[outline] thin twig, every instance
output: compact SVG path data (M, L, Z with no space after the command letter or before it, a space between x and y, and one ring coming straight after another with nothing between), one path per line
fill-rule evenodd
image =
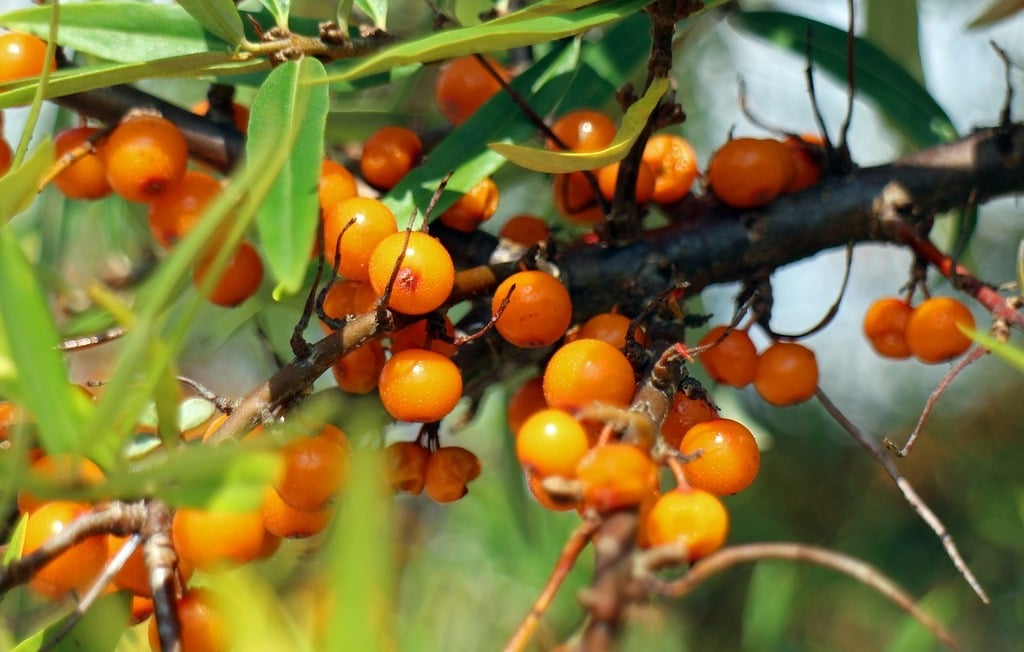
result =
M854 244L851 240L846 247L846 260L843 279L837 298L819 322L810 328L800 333L794 334L786 334L778 333L767 327L767 319L762 323L768 335L777 340L797 340L806 338L818 332L830 324L837 314L847 289L851 273Z

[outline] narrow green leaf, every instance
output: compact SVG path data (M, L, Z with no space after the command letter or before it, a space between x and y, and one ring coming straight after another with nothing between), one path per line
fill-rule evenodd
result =
M531 170L549 173L563 173L595 169L620 161L626 154L644 128L651 114L669 88L669 80L661 77L652 83L642 98L629 107L624 116L614 139L606 148L590 152L575 152L553 151L542 148L536 148L504 143L493 143L488 146L511 162Z
M230 0L178 0L177 4L181 6L186 11L208 31L232 45L239 45L244 38L244 33L242 21L234 2Z
M21 558L28 518L28 514L23 513L18 519L15 528L8 541L6 548L3 553L2 561L3 565L7 565Z
M42 288L11 227L0 228L0 288L0 320L6 340L5 346L18 372L20 394L17 398L37 420L39 435L47 453L84 453L84 443L80 436L80 428L90 404L70 383L61 353L57 349L59 338Z
M29 207L37 196L40 183L55 159L55 153L52 141L48 138L42 141L32 154L21 165L10 170L4 175L0 177L0 224L5 224L16 215Z
M96 2L90 3L60 5L60 45L79 51L89 53L111 61L128 62L142 62L200 52L229 51L238 40L224 40L206 30L180 6L129 2ZM0 16L0 26L33 34L44 39L48 35L51 6L42 6L9 12ZM194 4L226 3L234 10L231 0L189 0ZM235 14L240 27L242 20Z
M288 21L291 3L290 0L260 0L260 3L273 17L278 27L288 27Z
M995 0L991 4L968 23L968 27L972 29L981 27L985 27L1001 21L1015 15L1024 10L1024 0Z
M855 38L854 57L857 91L873 100L906 138L918 147L932 146L956 138L956 130L944 110L918 81L878 48L861 38ZM802 17L775 11L738 11L730 14L730 19L743 30L787 48L804 57L809 33L812 44L812 55L815 64L838 80L846 80L846 62L847 35L845 31L829 25Z
M324 132L329 102L327 85L320 83L326 75L322 66L316 59L307 58L284 64L274 70L256 95L251 111L247 150L252 152L273 143L288 154L279 169L265 171L274 180L256 216L257 225L267 262L279 285L278 291L292 295L302 286L318 219L318 203L317 186L323 155Z
M1024 373L1024 351L1012 345L1001 342L987 333L966 328L958 325L961 331L963 332L980 345L991 351L1018 370Z
M382 30L386 29L388 9L388 4L387 0L355 0L355 5L365 14L370 18L374 26Z
M80 652L84 650L95 652L114 651L126 628L130 625L131 597L128 591L120 591L99 598L72 629L56 643L45 648L57 652ZM17 645L12 652L38 652L62 630L69 616L38 631Z

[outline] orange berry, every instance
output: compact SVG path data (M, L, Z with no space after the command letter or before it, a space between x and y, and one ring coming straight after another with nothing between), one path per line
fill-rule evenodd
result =
M771 139L737 138L727 142L712 157L708 171L708 178L711 190L719 200L732 207L744 209L762 206L770 202L783 191L794 177L792 157L789 151L781 142Z
M764 351L759 357L754 380L755 389L764 400L776 406L787 406L808 400L816 392L818 381L818 368L815 355L809 348L795 342L777 342Z
M728 514L720 499L711 493L691 488L678 488L661 496L654 504L647 516L644 526L648 544L654 547L676 542L684 543L690 562L707 556L722 547L728 534L729 522Z
M409 232L407 245L405 232L396 233L387 237L374 249L369 262L370 281L377 295L382 295L387 288L398 259L404 249L404 257L396 275L391 291L388 307L402 313L414 315L425 314L441 306L448 298L454 286L454 265L450 255L440 242L424 232Z
M239 132L243 134L247 133L248 124L250 116L250 110L246 107L238 103L232 102L231 107L231 119L232 123ZM190 111L195 114L202 116L208 115L210 111L210 104L207 98L196 103L191 107Z
M517 433L527 419L535 413L548 407L543 392L543 376L534 376L522 384L509 398L506 414L509 428L513 434Z
M262 282L264 270L260 256L253 245L243 241L239 244L215 285L206 288L206 280L213 257L201 259L196 265L193 276L194 285L213 303L225 307L232 307L241 303L256 293Z
M499 333L510 343L523 348L535 348L550 345L563 336L572 319L572 301L567 289L554 276L538 270L528 270L513 274L507 278L496 288L492 301L492 314L497 314L505 298L509 297L508 303L495 324Z
M374 132L365 142L360 163L360 171L364 179L371 185L379 189L388 190L392 188L419 162L423 147L419 136L412 130L397 126L386 126Z
M37 571L29 582L29 586L38 593L49 598L58 599L72 591L80 592L88 588L100 573L107 560L107 544L105 536L94 536L81 541L55 557ZM63 531L72 521L89 511L89 507L80 503L56 501L44 504L29 515L25 530L23 555L27 555L39 548L52 537Z
M409 325L390 334L390 349L392 353L410 349L428 349L451 358L456 354L456 345L433 333L429 318L424 318L416 321ZM454 339L455 333L454 326L448 317L444 315L444 337ZM441 328L439 323L436 328Z
M971 346L972 341L967 335L960 331L960 327L973 329L975 325L973 315L963 303L951 297L933 297L926 300L916 307L907 323L906 332L906 340L912 354L920 361L932 364L943 362L959 356Z
M183 135L174 124L163 118L150 115L144 115L125 120L114 129L101 149L106 169L107 178L114 191L129 201L143 203L151 201L179 181L185 174L188 161L188 148Z
M276 543L279 538L308 538L325 530L329 524L334 512L333 506L327 506L319 510L309 511L298 510L284 501L279 493L273 487L268 487L264 493L264 497L261 507L261 511L264 527L274 537L267 537ZM260 558L268 555L260 554Z
M57 455L45 455L32 462L28 472L29 476L34 482L59 485L70 489L86 487L101 484L106 477L101 469L91 460L66 454ZM27 515L49 502L24 490L17 493L18 510Z
M655 177L653 172L647 164L641 161L638 167L633 200L640 205L646 203L651 199L655 184ZM597 178L600 191L605 199L611 201L614 197L620 163L614 163L603 167L597 171Z
M385 408L396 420L411 422L430 422L439 420L453 410L462 395L462 376L457 366L446 356L427 350L410 349L393 354L380 373L379 388L380 398Z
M419 495L423 490L426 480L426 471L431 453L417 442L395 442L385 447L388 481L394 491L407 493L413 495Z
M220 181L205 173L196 171L187 171L180 181L174 185L173 190L161 194L150 202L148 210L148 221L151 232L158 244L165 248L169 248L193 228L207 207L221 192Z
M604 211L595 193L594 187L583 172L573 172L566 174L556 174L553 185L554 204L557 211L563 218L572 223L583 226L592 226L604 220Z
M490 219L497 210L500 196L497 186L490 178L484 178L441 214L439 218L441 222L450 228L464 232L472 232L484 221Z
M719 341L727 329L726 325L720 325L711 329L700 341L698 346L702 347L718 342L715 346L700 353L699 360L712 380L725 385L736 387L743 387L753 381L757 370L757 350L746 331L735 329Z
M578 152L590 152L606 148L613 140L617 131L614 122L606 115L599 111L588 109L580 109L568 112L562 116L552 125L551 130L562 142L569 151ZM558 151L563 149L550 139L544 144L549 150Z
M326 212L332 209L343 200L358 196L358 187L354 176L342 165L330 159L324 159L321 166L321 171L318 186L319 201L322 211Z
M458 126L471 117L488 99L501 90L501 83L473 56L464 56L449 61L443 65L435 85L435 99L440 112L454 125ZM489 57L484 57L489 65L507 82L511 77L504 67Z
M683 470L686 480L692 487L718 495L735 494L750 485L756 477L760 463L760 452L752 433L742 424L734 420L717 418L694 425L685 435L679 448L684 455L690 456L699 451L703 451L699 458L684 465Z
M818 134L804 134L798 137L788 137L782 142L790 152L794 170L793 178L784 189L784 193L793 193L816 185L821 181L824 153L824 140Z
M619 349L623 349L626 344L626 337L632 322L630 318L618 313L609 312L596 315L585 322L578 331L577 338L586 338L602 340ZM633 335L639 344L644 344L646 340L643 330L637 327Z
M312 437L301 437L287 444L281 451L284 462L284 469L274 488L283 501L296 510L307 512L319 511L325 508L345 484L348 473L350 460L349 451L328 437L317 435Z
M98 199L108 195L112 189L106 177L106 171L103 158L94 145L91 150L79 157L54 178L54 184L62 194L71 199L87 200ZM94 127L81 126L67 129L59 133L54 140L55 152L58 158L82 146L91 136L100 130ZM0 174L3 173L2 153L0 153Z
M662 425L661 433L664 440L669 446L678 447L687 431L697 424L716 418L718 414L714 407L705 400L697 397L688 397L684 392L677 392L667 415Z
M371 340L338 359L332 366L332 374L339 388L350 394L368 394L377 388L380 374L386 362L386 353L379 340Z
M223 620L210 593L202 588L190 588L178 599L175 606L181 627L180 646L182 652L222 652L228 648ZM148 638L151 649L155 652L161 652L157 623L155 617L150 622L148 629Z
M478 477L481 471L480 460L470 451L461 447L443 447L431 454L426 467L425 482L425 491L432 500L439 503L453 502L463 497L468 493L467 484Z
M7 32L0 35L0 84L12 81L41 75L44 69L47 43L30 34L19 32ZM51 70L56 69L56 62L52 60L49 66Z
M665 204L677 201L687 195L699 175L698 159L693 148L687 140L675 134L660 133L652 135L645 146L641 159L653 171L654 185L650 200L658 204Z
M553 409L543 409L530 416L519 430L516 437L516 452L518 460L528 472L542 478L553 476L572 478L580 461L589 449L589 442L583 426L571 415L561 410Z
M325 213L323 223L325 255L328 264L336 266L336 254L340 254L339 273L351 280L369 281L368 265L372 253L377 245L387 237L397 232L397 223L395 217L389 208L377 199L362 197L353 197L340 202Z
M0 137L0 178L9 171L13 161L13 152L6 140Z
M525 246L529 246L547 241L550 233L547 223L537 216L522 214L510 218L502 227L499 232L499 236Z
M543 487L541 479L529 472L526 472L525 476L528 489L539 504L546 509L557 512L566 511L577 508L577 501L574 499L569 499L553 496Z
M199 569L206 570L229 564L243 564L256 558L260 552L265 534L263 519L260 511L244 513L234 512L217 512L187 508L179 508L172 519L172 536L174 547L182 562Z
M865 315L863 323L863 330L871 345L879 355L890 358L899 359L910 357L911 351L906 337L907 325L913 313L913 308L903 299L895 297L886 297L875 301L869 307Z
M337 320L341 320L351 315L361 314L373 310L377 299L377 295L370 284L364 281L341 280L332 284L324 296L322 307L323 312L327 317ZM333 330L326 323L320 321L324 331L329 333Z
M144 560L144 555L141 543L130 556L119 572L115 576L113 582L116 587L130 591L136 596L151 597L151 588L149 582L149 572ZM117 554L127 541L128 537L108 535L108 559ZM178 562L178 572L185 582L192 575L193 569L189 566Z
M131 623L134 625L142 622L151 616L154 610L154 605L152 599L133 594L131 604Z
M546 400L551 407L567 410L577 410L593 403L603 403L621 407L629 406L635 391L635 380L632 366L622 352L606 342L592 339L580 339L560 347L550 359L544 373L543 387Z
M648 453L630 444L622 443L609 443L589 450L576 467L576 477L582 487L584 505L603 513L625 507L638 505L648 496L656 492L659 486L658 467Z

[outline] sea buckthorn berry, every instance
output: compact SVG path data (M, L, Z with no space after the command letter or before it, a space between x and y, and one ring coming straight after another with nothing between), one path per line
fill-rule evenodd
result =
M555 175L553 186L553 195L555 208L562 217L571 223L583 226L592 226L604 220L604 211L595 193L594 187L583 172L570 172L572 173Z
M174 547L182 562L202 570L209 570L226 565L243 564L256 558L261 549L265 532L262 515L259 510L247 513L199 510L190 508L178 508L172 520L172 536Z
M81 591L87 588L100 573L107 560L107 544L105 536L92 536L78 543L54 558L35 573L28 585L38 593L50 598L60 598L72 591ZM59 534L74 520L90 510L85 504L62 501L52 501L41 506L29 515L25 531L23 555L27 555L39 548L53 536Z
M951 297L932 297L919 304L914 310L907 324L906 335L907 342L912 354L920 361L932 364L944 362L962 354L970 347L972 340L965 334L960 331L959 326L970 329L974 328L975 322L972 314L968 308L958 300Z
M496 184L489 178L484 178L474 186L451 206L443 212L439 218L441 222L450 228L464 232L472 232L484 221L490 219L498 209L500 194Z
M223 271L218 281L211 287L206 286L210 266L213 260L212 256L202 259L197 263L193 276L194 285L213 303L225 307L232 307L241 303L256 293L262 282L264 271L261 259L254 246L243 240L238 246Z
M413 495L418 495L423 491L426 481L426 471L431 453L417 442L396 442L389 445L385 448L385 456L387 464L387 475L389 483L394 491L407 493Z
M676 542L684 544L689 561L694 561L705 557L721 548L727 537L729 526L728 514L720 499L711 493L691 488L678 488L661 496L654 504L647 516L644 526L648 544L654 547Z
M128 590L137 596L151 597L152 593L149 581L149 571L144 560L143 546L140 544L131 555L115 576L113 582L117 588ZM128 541L128 537L109 535L107 539L108 551L108 559L116 555ZM187 581L191 576L194 570L191 566L178 561L177 570L183 581Z
M571 415L564 411L555 409L544 409L531 415L519 430L516 439L516 452L518 460L528 472L542 478L553 476L572 478L580 461L589 449L589 442L583 426Z
M368 394L377 388L380 374L386 362L386 353L379 340L371 340L336 360L332 367L332 373L336 383L340 389L351 394Z
M409 349L428 349L451 358L456 354L456 347L452 342L445 339L453 340L455 336L454 325L448 317L444 315L443 319L444 337L437 336L432 332L429 318L420 319L405 327L390 334L390 352L395 353ZM439 323L436 328L441 328Z
M460 499L468 493L467 484L477 478L481 471L480 461L474 453L462 447L443 447L431 454L426 468L425 485L426 494L434 501L440 503L452 502Z
M784 189L784 193L793 193L817 185L821 180L824 152L824 139L818 134L804 134L797 137L788 137L783 142L791 154L794 172L793 178Z
M404 248L405 254L392 286L388 307L402 313L414 315L425 314L438 308L446 301L454 286L454 265L450 255L440 242L427 234L419 231L408 234L408 244L406 244L406 233L402 232L388 236L375 248L371 256L369 266L371 284L378 295L382 295L387 288L397 261Z
M54 184L62 194L71 199L88 200L99 199L111 193L112 189L106 177L106 169L102 156L96 147L87 145L90 149L79 157L54 178ZM100 129L93 127L81 126L67 129L59 133L54 139L55 151L58 158L84 145ZM3 156L0 152L0 175L3 171Z
M869 307L865 315L863 323L863 331L874 349L880 356L897 359L902 359L910 357L911 353L906 334L908 323L914 310L905 299L894 297L886 297L875 301Z
M379 389L380 398L386 410L397 420L411 422L430 422L439 420L453 410L462 395L462 376L457 366L444 355L426 350L409 349L395 354L388 360L380 374Z
M545 398L551 407L568 410L577 410L594 403L603 403L620 407L629 405L635 392L635 380L632 366L622 352L606 342L593 339L580 339L563 346L556 351L547 364L544 374L543 386Z
M561 141L569 151L578 152L590 152L606 148L613 140L617 131L614 123L611 118L599 111L588 109L580 109L568 112L562 116L552 125L551 130ZM550 150L559 151L563 149L554 140L548 139L545 146Z
M790 151L781 142L771 139L736 138L727 142L712 157L708 171L708 177L710 188L717 198L727 205L741 209L758 207L769 203L785 189L795 175Z
M185 174L188 161L188 148L183 135L173 123L159 116L145 115L126 119L112 131L101 150L106 168L107 178L114 191L129 201L143 203L151 201L179 181Z
M579 330L577 339L588 338L602 340L619 349L623 349L626 344L626 338L632 322L630 318L618 313L609 313L597 314L585 322ZM646 342L645 334L641 328L637 328L634 332L634 336L637 342L642 345Z
M734 420L717 418L697 424L686 433L679 448L684 455L691 456L702 450L701 456L683 466L684 477L692 487L718 495L730 495L741 491L751 484L756 477L760 464L760 453L757 443L752 434L744 425Z
M532 215L522 214L510 218L500 229L499 236L525 246L531 246L538 243L542 243L548 240L550 233L548 225L542 218Z
M699 175L699 167L696 153L688 141L678 135L663 133L651 135L645 147L641 160L653 171L654 185L650 200L658 204L665 204L677 201L687 195Z
M131 602L131 624L136 625L141 623L151 616L154 610L154 605L152 599L133 594Z
M231 122L239 132L243 134L247 133L248 126L250 115L250 111L247 107L235 102L231 102ZM205 99L198 102L191 107L191 112L197 115L206 116L210 113L210 104L209 100Z
M814 352L801 344L792 342L777 342L760 354L753 383L759 395L767 402L777 406L787 406L802 402L813 396L818 384L818 368Z
M364 179L371 185L382 190L390 190L419 162L423 148L420 138L413 130L397 126L385 126L372 134L364 143L360 166L360 171Z
M724 324L711 329L699 342L700 348L718 342L712 347L700 353L699 360L712 380L725 385L736 387L744 387L754 380L757 368L757 351L746 330L734 329L721 339L727 328Z
M505 298L509 297L508 303L494 324L501 336L514 345L525 348L535 348L550 345L563 336L572 319L572 302L569 293L559 280L547 273L537 270L528 270L513 274L498 285L492 300L492 314L497 314Z
M208 591L200 588L190 588L177 600L175 606L180 624L180 647L183 652L222 652L229 648L222 616L219 612L212 596ZM148 639L152 652L161 652L156 618L152 618L148 627Z
M648 165L641 161L638 166L633 198L636 203L641 204L647 203L651 199L655 184L654 173ZM605 199L611 201L614 197L620 163L613 163L598 170L596 174L600 191Z
M558 496L554 496L543 487L541 479L529 472L526 472L525 476L528 489L536 501L543 507L551 511L566 511L578 508L577 499Z
M325 530L329 524L334 512L333 506L327 506L319 510L309 511L298 510L284 501L278 492L273 487L268 487L264 493L264 497L261 507L261 511L264 527L274 537L264 537L273 542L282 538L308 538ZM269 555L259 554L259 559Z
M349 467L349 452L328 437L317 435L312 437L301 437L287 444L281 451L284 462L284 468L281 476L274 488L283 501L296 510L307 512L319 511L326 507L345 484Z
M527 419L535 413L548 407L543 392L543 376L534 376L525 382L510 396L506 412L508 427L513 434L517 433Z
M502 88L501 83L473 56L464 56L446 62L442 67L435 85L435 99L440 112L454 125L458 126L467 120L485 103ZM488 64L505 81L511 80L511 76L503 66L489 57L484 57Z
M4 440L8 438L10 429L27 422L31 420L25 412L15 403L11 401L0 401L0 440Z
M329 318L341 320L350 315L362 314L373 310L378 296L369 283L364 281L341 280L332 284L326 293L322 305L323 313ZM321 320L322 327L325 332L330 332L334 330Z
M342 165L330 159L325 159L322 163L318 186L318 195L321 208L325 213L333 208L342 201L358 196L358 186L354 176Z
M9 145L5 139L0 138L0 176L5 175L12 165L13 159L13 153Z
M659 486L658 467L649 454L633 445L624 443L609 443L589 450L577 465L576 478L581 483L584 504L602 513L625 507L638 505L648 496L656 492Z
M32 35L20 32L7 32L0 35L0 84L11 81L41 75L44 70L47 44L43 41ZM53 70L56 66L55 61L51 61L49 68Z
M174 186L172 191L161 194L150 202L148 210L148 221L151 233L158 244L165 248L170 248L193 228L207 207L221 192L220 182L208 174L197 171L187 171L183 178Z
M362 197L354 197L340 202L325 213L323 223L325 258L330 265L336 266L336 253L340 253L339 273L349 279L362 281L369 280L368 266L371 255L377 245L388 236L397 233L397 223L394 215L388 207L377 199Z
M678 448L688 430L697 424L716 418L718 414L714 406L704 399L697 397L688 397L684 392L677 392L670 408L662 425L661 433L663 439L668 445Z
M70 489L87 487L101 484L105 477L101 469L91 460L66 454L46 455L32 462L28 472L29 476L34 482L59 485ZM49 502L23 490L18 493L17 502L19 510L27 515Z

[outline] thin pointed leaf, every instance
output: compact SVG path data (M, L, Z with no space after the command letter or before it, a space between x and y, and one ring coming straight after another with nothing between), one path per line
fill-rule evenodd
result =
M288 154L278 170L268 170L273 182L256 216L258 230L268 264L279 285L279 292L291 295L302 286L316 229L318 214L317 182L323 157L323 137L328 107L328 87L322 81L326 75L322 66L316 59L306 58L298 62L289 62L275 69L260 89L252 105L247 148L250 152L274 143Z
M531 170L549 173L565 173L599 168L620 161L626 154L644 128L650 116L670 86L667 78L659 78L652 83L643 97L630 106L624 115L620 126L613 141L606 148L590 152L574 152L554 151L505 143L493 143L488 146L511 162Z
M177 4L184 9L209 32L219 37L231 45L238 45L244 40L244 33L242 21L234 2L230 0L178 0Z
M260 0L260 4L272 15L277 25L281 27L288 27L289 21L288 21L291 3L290 0Z
M1022 373L1024 373L1024 351L1016 347L1006 343L1001 342L987 333L965 328L958 325L959 328L973 340L982 346L991 351Z
M386 29L387 16L388 12L388 4L387 0L355 0L355 5L365 14L370 18L374 26L380 29Z
M38 652L45 649L57 652L78 652L84 650L95 652L113 651L130 623L130 612L131 600L129 592L121 591L101 597L94 603L77 624L62 638L53 645L47 645L63 627L69 616L41 629L19 643L11 652Z
M53 144L50 139L45 139L27 159L19 166L0 177L0 224L5 224L13 217L27 208L36 199L40 183L46 172L55 160L55 153Z

